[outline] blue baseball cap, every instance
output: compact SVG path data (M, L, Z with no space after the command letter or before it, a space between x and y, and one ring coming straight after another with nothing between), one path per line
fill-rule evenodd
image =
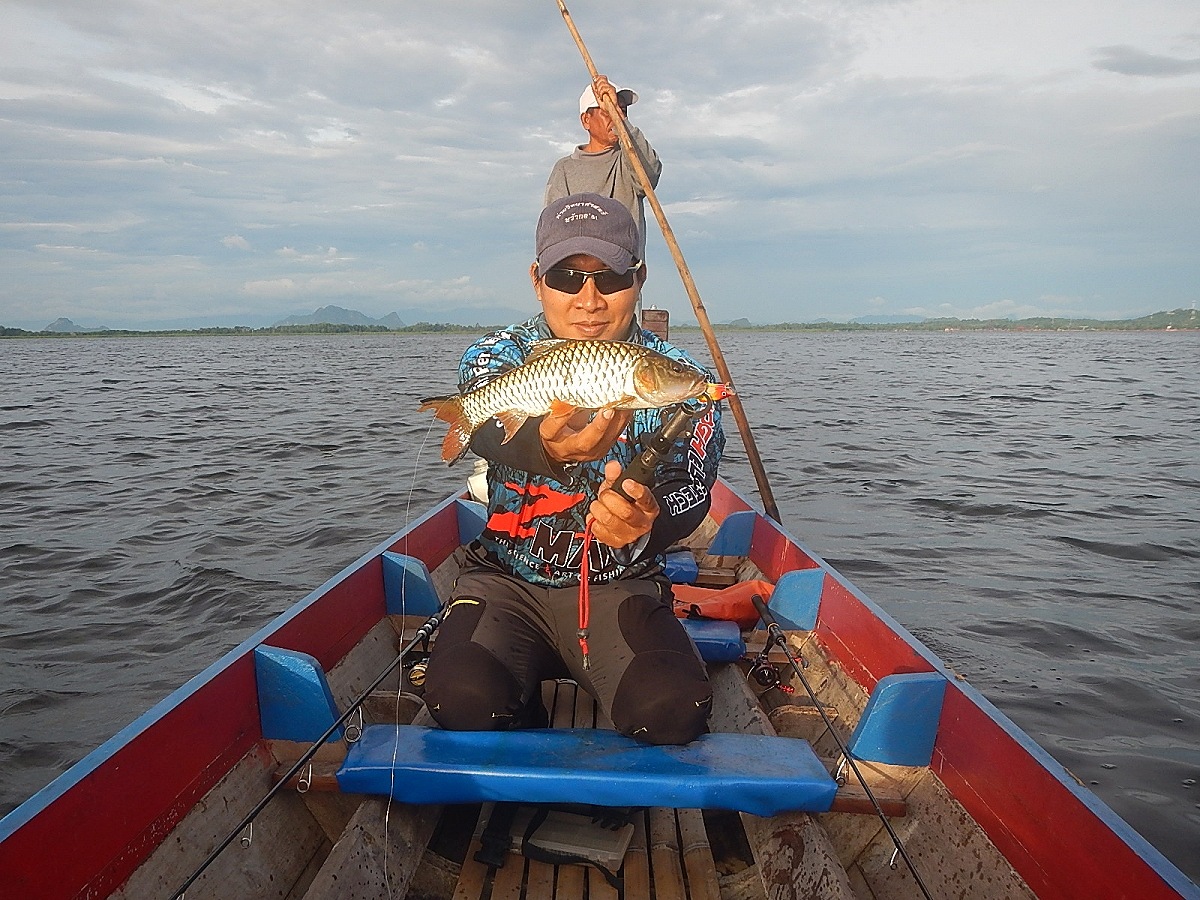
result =
M584 254L599 259L615 272L624 273L634 266L639 242L638 228L628 208L615 199L592 193L580 193L553 201L544 208L539 218L536 231L536 259L539 270L543 272L573 255Z

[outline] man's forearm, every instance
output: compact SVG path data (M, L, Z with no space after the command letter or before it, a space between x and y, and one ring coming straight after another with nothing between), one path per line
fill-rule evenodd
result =
M472 451L483 458L529 473L553 478L565 483L569 478L566 468L548 457L543 446L539 430L542 417L528 419L509 441L503 443L504 431L496 420L490 420L482 425L475 434L470 445Z

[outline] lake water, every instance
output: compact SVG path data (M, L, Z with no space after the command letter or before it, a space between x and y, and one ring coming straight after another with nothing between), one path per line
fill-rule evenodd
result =
M843 572L1013 719L1192 878L1200 881L1200 415L1200 335L1193 333L729 334L720 336L787 529ZM417 412L418 398L452 390L457 357L469 339L459 334L0 341L0 814L10 809L263 624L463 482L469 465L446 468L437 458L444 426ZM754 487L740 440L731 435L724 472L745 489ZM678 332L677 342L708 359L698 332Z

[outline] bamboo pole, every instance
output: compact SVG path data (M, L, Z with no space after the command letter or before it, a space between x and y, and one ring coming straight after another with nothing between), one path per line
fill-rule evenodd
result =
M712 326L687 264L640 157L633 145L623 116L609 97L597 98L614 123L620 144L637 177L656 218L675 263L721 380L736 390L732 377L715 336ZM780 516L765 470L740 399L735 392L727 401L741 435L749 463L754 474L766 514L778 523ZM563 18L572 35L593 80L599 74L563 0L556 0Z

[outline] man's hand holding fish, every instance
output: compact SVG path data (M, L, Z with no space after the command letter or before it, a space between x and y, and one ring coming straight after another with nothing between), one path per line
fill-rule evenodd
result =
M605 458L613 444L628 425L632 417L632 411L615 409L600 409L593 414L564 404L546 415L539 426L539 434L548 457L560 463L573 463L597 460Z

